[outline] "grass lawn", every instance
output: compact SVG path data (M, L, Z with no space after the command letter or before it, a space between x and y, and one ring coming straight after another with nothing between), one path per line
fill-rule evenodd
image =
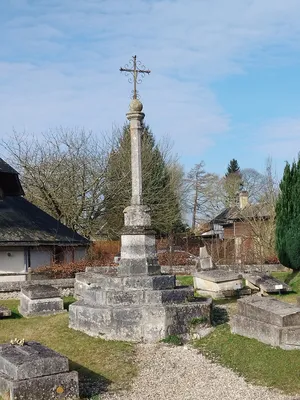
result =
M193 276L189 275L176 275L176 280L177 280L182 284L180 285L189 286L193 286Z
M82 398L93 398L92 396L96 395L99 387L104 389L108 388L116 390L120 388L124 389L128 384L136 373L136 367L134 364L134 345L125 342L107 341L99 338L93 338L83 333L68 328L68 313L60 314L53 316L24 318L18 313L17 309L19 302L18 300L1 300L0 304L9 307L13 312L13 318L5 319L0 320L0 343L5 343L16 337L20 339L24 338L26 341L35 340L51 348L68 357L70 361L70 369L79 371L82 390ZM72 298L65 298L65 305L66 307L73 301Z
M300 350L284 350L266 345L254 339L250 339L237 335L230 334L230 329L228 324L224 324L218 326L209 336L195 342L195 346L199 349L202 354L214 361L233 370L243 377L247 380L255 384L277 388L289 394L300 394L300 381L299 377L300 365Z
M298 299L296 298L300 296L300 274L299 270L294 272L273 272L272 275L273 276L291 286L293 290L293 292L285 294L280 295L276 295L274 296L280 300L285 301L291 303L296 303Z
M215 307L214 311L215 319L218 318L217 325L213 333L206 337L194 342L195 345L200 352L213 361L232 369L247 380L255 384L276 388L290 394L300 394L300 350L284 350L272 347L253 339L231 334L229 325L224 322L224 308L219 307L222 303L229 305L234 311L234 304L230 305L228 300L219 301L214 301ZM300 294L300 272L273 272L273 276L290 285L294 289L292 293L274 296L278 299L292 303L296 303L296 299ZM176 277L183 285L192 285L193 281L191 276L178 276ZM237 302L233 298L232 303Z

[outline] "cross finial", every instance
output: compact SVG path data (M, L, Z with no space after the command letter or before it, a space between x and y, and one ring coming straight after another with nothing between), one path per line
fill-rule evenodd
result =
M142 66L140 61L136 62L136 56L137 55L133 56L129 63L125 65L125 68L120 68L120 72L125 72L126 75L133 74L131 75L133 76L128 79L129 82L134 84L133 95L133 99L137 99L138 96L137 91L137 84L140 84L145 74L150 74L151 70L146 70L144 65L143 64Z

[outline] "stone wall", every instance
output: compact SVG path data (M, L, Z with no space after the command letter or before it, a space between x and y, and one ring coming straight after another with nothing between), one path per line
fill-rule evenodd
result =
M289 271L291 270L280 264L272 264L256 265L258 264L243 265L217 265L218 270L219 269L231 271L244 272L254 273L255 272L263 272L265 273L275 271ZM161 266L162 273L180 275L192 275L195 271L195 265L184 265L182 266Z
M55 287L59 290L61 296L74 296L74 285L75 279L69 279L48 279L40 280L24 281L20 281L0 282L0 299L18 299L22 286L28 284L28 283L32 284L36 284L51 285Z

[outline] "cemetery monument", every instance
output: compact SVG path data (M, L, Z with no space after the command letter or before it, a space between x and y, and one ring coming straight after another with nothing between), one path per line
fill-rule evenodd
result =
M150 208L143 203L141 149L141 138L144 117L143 106L137 96L137 86L141 77L151 72L139 64L134 56L129 65L119 70L131 76L134 87L127 117L130 123L132 190L131 204L124 211L124 226L121 236L121 257L116 276L101 275L101 269L91 268L86 272L88 285L81 292L81 299L70 306L69 311L69 326L74 329L82 331L92 336L98 336L108 339L144 342L154 342L164 338L169 335L177 335L188 336L190 332L191 320L198 319L210 322L211 316L212 300L205 298L194 298L192 287L184 287L176 288L174 275L162 275L156 252L155 232L151 228ZM78 278L84 281L84 274L80 274Z

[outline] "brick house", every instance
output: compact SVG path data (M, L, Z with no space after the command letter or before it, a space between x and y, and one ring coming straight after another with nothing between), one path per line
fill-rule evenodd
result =
M225 209L212 220L210 222L211 230L218 233L218 237L224 241L224 258L236 263L246 263L265 262L262 260L261 237L268 226L270 217L268 210L261 204L249 204L248 195L247 191L241 191L238 196L236 205Z

